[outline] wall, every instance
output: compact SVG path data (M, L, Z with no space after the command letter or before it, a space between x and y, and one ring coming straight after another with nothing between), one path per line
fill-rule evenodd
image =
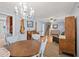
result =
M60 34L65 31L65 27L64 23L65 25L64 21L60 22L58 22L58 27L59 25L58 30L60 30ZM66 19L62 19L64 20Z
M27 35L26 33L21 35L20 32L20 19L22 19L18 16L12 15L13 17L13 35L10 37L6 37L7 41L9 42L13 42L17 41L17 39L18 37L20 41L21 40L24 38L26 39ZM7 12L4 13L6 14L0 14L0 21L3 20L5 21L6 24L6 17L9 15L5 13ZM25 22L24 27L25 25L25 31L27 28L27 26ZM24 21L25 21L25 20L24 19Z
M53 29L55 30L59 30L60 32L60 34L65 31L64 22L65 21L59 21L61 22L57 22L53 24L58 24L58 29ZM63 18L63 20L64 20L64 19Z
M14 30L15 34L13 35L17 35L20 31L20 17L19 16L15 16L14 23L13 22L14 26L15 32Z
M37 20L37 32L41 33L40 34L40 35L44 35L45 33L45 22L39 20L38 22Z
M37 30L38 32L43 31L41 29L42 27L41 28L42 24L45 24L44 31L42 32L45 32L42 34L45 34L46 29L48 25L47 23L49 23L51 22L47 19L41 19L37 21ZM60 18L62 19L56 19L56 22L53 22L53 24L58 24L58 29L54 29L56 30L60 30L60 34L65 31L64 25L64 21L65 17L64 19Z
M0 11L0 40L1 41L0 44L5 45L7 43L5 42L5 34L7 31L6 31L6 18L8 15L6 12L3 13L3 12ZM4 29L4 26L5 26L5 29ZM2 41L1 40L2 40ZM2 43L3 43L3 44Z
M7 16L0 13L0 33L4 33L4 28L2 27L6 26L6 18Z

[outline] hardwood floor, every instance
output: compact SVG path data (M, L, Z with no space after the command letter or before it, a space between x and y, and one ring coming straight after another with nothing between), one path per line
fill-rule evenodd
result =
M59 55L59 44L54 42L50 43L52 42L48 42L46 46L46 51L45 49L44 57L70 57L70 56L65 54ZM8 49L9 49L8 46L4 46Z
M50 43L49 42L46 46L46 49L44 55L46 57L72 57L69 55L63 54L59 55L59 44L54 42Z
M57 57L59 54L59 45L54 42L52 43L48 43L46 47L45 54L46 57Z

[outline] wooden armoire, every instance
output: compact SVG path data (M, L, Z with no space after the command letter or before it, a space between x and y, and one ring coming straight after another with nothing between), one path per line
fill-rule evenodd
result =
M76 36L77 36L76 33L77 29L76 31L76 17L74 16L69 16L65 18L65 34L66 38L65 42L66 40L65 45L66 43L64 52L69 53L67 54L72 54L74 57L76 54L76 43L77 45L76 39L77 41Z
M60 54L63 53L69 54L75 56L77 55L77 35L76 30L77 32L76 27L76 20L75 16L67 16L69 17L65 17L65 36L64 34L65 38L60 38L59 43L59 50Z

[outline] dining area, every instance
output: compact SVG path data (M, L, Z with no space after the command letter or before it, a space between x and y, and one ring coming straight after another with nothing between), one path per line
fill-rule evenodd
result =
M42 2L1 2L0 4L0 8L3 10L0 10L3 13L0 13L1 17L0 22L0 57L53 57L66 56L66 54L62 55L63 53L60 54L60 52L64 52L61 50L64 50L64 45L63 47L64 42L63 44L62 39L63 38L59 37L64 31L65 34L65 15L64 17L60 17L56 16L59 14L59 16L61 15L60 14L64 15L64 11L66 8L67 12L69 11L67 9L69 8L68 6L72 7L71 6L75 3L51 3L47 2L46 3L44 2L40 3ZM70 40L71 41L71 45L69 41L68 41L72 48L72 43L75 44L74 42ZM57 5L56 8L57 9L53 8L52 9L52 5L54 8L54 5ZM58 12L61 8L61 11L57 14L57 10ZM7 7L3 9L2 7L6 7L5 6ZM73 52L69 49L69 54L70 52L70 51ZM65 4L67 5L65 6L64 4ZM57 15L55 15L56 13ZM70 37L72 37L71 35Z
M13 57L30 57L35 55L39 53L40 46L40 42L33 40L22 40L24 41L19 41L12 44L11 44L9 48L11 49L9 49L10 51L10 56Z
M2 45L0 49L2 48L5 48L1 50L3 51L0 50L1 53L2 53L2 55L0 54L0 56L11 57L44 57L44 53L46 48L47 40L48 42L47 36L43 36L45 37L40 37L38 40L34 39L25 39L16 41L14 42L4 41L2 40L4 39L0 40L0 42L6 42L4 43L6 44L2 43ZM10 38L10 40L11 40L11 39ZM3 52L4 52L4 53L3 54ZM5 56L5 54L6 54L6 55Z
M45 36L44 40L41 39L41 35L37 31L35 27L37 27L35 23L36 21L34 15L35 10L31 7L27 6L26 3L22 3L24 2L20 3L19 1L19 6L17 5L14 6L14 15L16 16L11 15L7 15L5 19L7 20L2 21L3 23L1 24L5 24L0 28L4 29L0 32L4 31L3 32L3 34L0 33L0 34L5 37L1 37L0 35L1 39L0 37L1 41L0 39L1 44L0 42L1 48L1 50L0 50L2 54L0 56L4 56L7 57L5 56L10 57L43 57L44 55L45 48L47 43L47 36ZM27 10L26 7L29 7ZM25 16L24 14L25 12ZM29 13L26 13L27 12Z
M37 40L24 40L18 41L9 45L10 57L44 57L44 53L47 42L47 38L46 37L44 41L44 37L43 39L39 40L41 39Z

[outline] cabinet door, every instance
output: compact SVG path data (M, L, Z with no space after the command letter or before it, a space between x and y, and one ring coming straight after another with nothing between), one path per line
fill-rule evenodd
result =
M66 41L66 52L73 55L75 54L75 44L74 40L70 41Z
M66 52L72 54L74 54L75 50L75 17L73 16L69 16L71 17L66 17L65 20L65 29L66 41Z
M10 16L10 32L12 35L13 31L13 23L12 16Z
M12 16L8 16L6 20L7 30L7 32L12 34L13 32L13 21Z
M59 42L59 48L62 52L63 51L66 49L66 41L65 43L66 39L60 39Z

